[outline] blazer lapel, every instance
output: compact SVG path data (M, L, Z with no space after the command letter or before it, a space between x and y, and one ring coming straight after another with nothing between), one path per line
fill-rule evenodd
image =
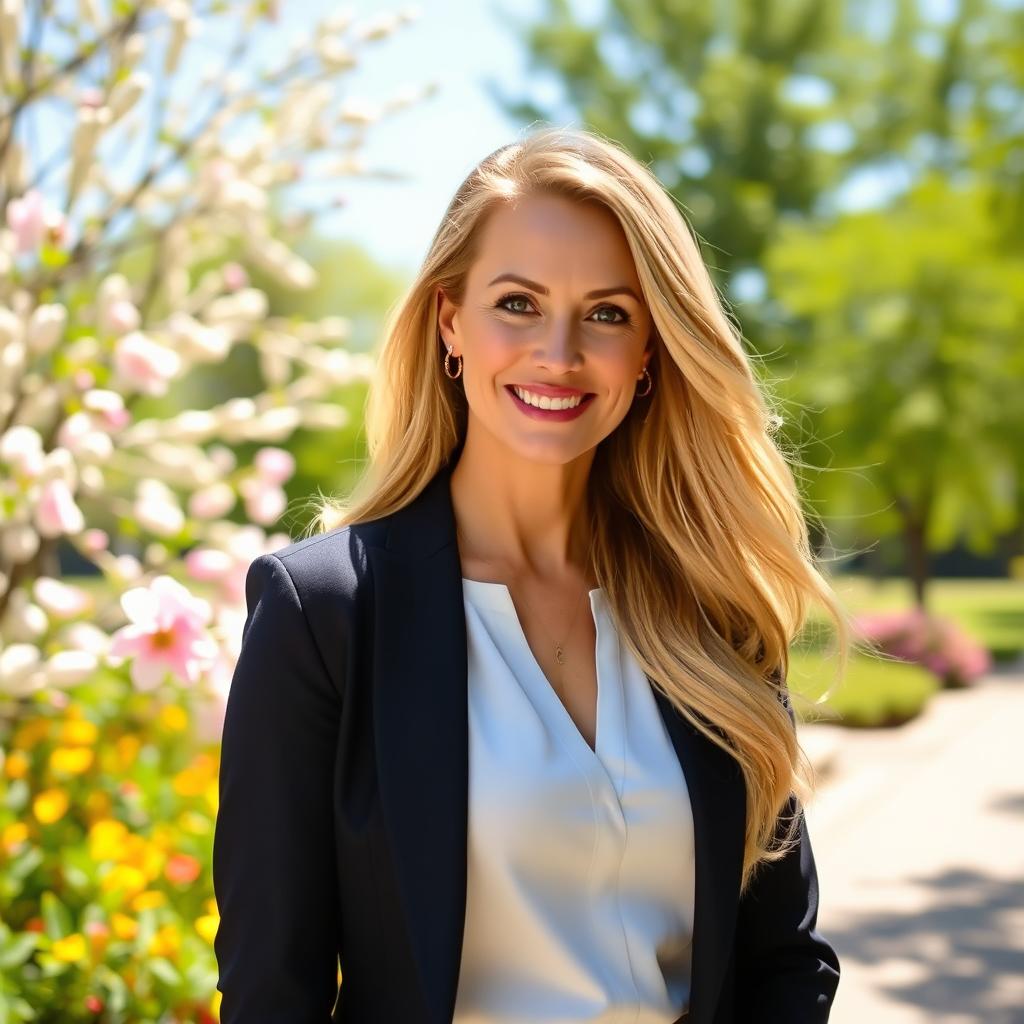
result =
M375 744L381 805L430 1024L450 1024L453 1017L464 930L467 871L468 758L467 643L461 572L449 484L451 466L442 469L415 500L391 516L385 547L368 547L374 589L373 694ZM745 788L736 762L692 727L656 688L652 688L689 786L694 825L696 890L690 1014L686 1024L709 1024L733 934L745 823Z

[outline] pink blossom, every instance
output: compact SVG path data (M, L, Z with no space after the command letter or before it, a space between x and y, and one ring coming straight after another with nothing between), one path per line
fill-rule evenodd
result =
M293 475L296 465L294 457L284 449L273 447L263 447L256 452L253 462L255 468L264 481L270 484L280 484L285 482Z
M99 528L89 528L81 536L83 548L88 554L96 554L106 550L109 546L109 536L105 531Z
M137 390L150 395L159 396L166 393L168 381L174 377L180 368L181 360L176 352L153 341L140 332L132 331L117 340L114 351L114 364L118 374L131 386Z
M234 489L225 482L217 482L195 492L190 497L188 503L189 514L195 517L203 519L213 519L220 518L227 514L235 504L236 496Z
M18 253L30 252L38 248L44 237L46 229L45 208L45 201L42 193L35 189L31 189L23 197L12 200L7 206L7 223L15 236Z
M148 587L133 588L122 595L121 604L131 623L116 631L111 638L109 653L113 658L132 658L130 673L134 685L142 692L159 688L168 672L178 681L189 686L195 685L217 655L217 646L206 629L213 616L209 601L195 597L172 576L162 575L155 578Z
M191 578L200 581L216 581L235 567L236 561L228 552L212 548L194 548L184 556L185 567Z
M246 270L240 263L232 261L224 265L222 269L223 279L226 288L231 291L236 291L246 287L249 281L249 276Z
M71 489L63 479L55 478L45 482L42 486L40 498L35 511L35 520L36 526L42 536L50 538L79 533L85 526L84 516L75 502Z
M139 326L141 318L138 309L129 299L115 299L103 310L102 323L107 330L117 334L122 334L134 330Z
M281 488L274 486L249 487L245 496L245 506L246 514L250 520L261 525L269 525L275 523L287 508L287 498L285 493Z

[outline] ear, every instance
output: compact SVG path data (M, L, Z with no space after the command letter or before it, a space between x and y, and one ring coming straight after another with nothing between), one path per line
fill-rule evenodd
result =
M457 329L455 325L455 316L458 311L458 307L448 297L443 288L439 286L436 293L437 309L437 319L438 327L445 349L450 344L457 345ZM458 356L458 352L453 351L453 356Z

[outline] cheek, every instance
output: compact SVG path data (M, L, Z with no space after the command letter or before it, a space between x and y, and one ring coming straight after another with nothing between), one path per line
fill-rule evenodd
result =
M519 358L522 340L509 326L490 320L484 319L474 325L471 343L466 346L471 350L474 374L488 375L500 371Z

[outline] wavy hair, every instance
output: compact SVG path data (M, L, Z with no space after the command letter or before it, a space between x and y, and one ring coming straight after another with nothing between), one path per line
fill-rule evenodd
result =
M684 215L655 175L619 145L589 130L545 126L491 153L471 171L452 198L414 282L389 313L366 406L367 467L348 498L318 498L311 533L386 516L412 501L464 442L468 413L464 390L443 372L436 295L439 286L460 306L481 226L495 207L537 191L601 204L615 215L625 234L654 324L655 349L648 366L657 386L651 398L636 404L596 451L587 486L588 513L593 525L592 572L605 593L623 639L651 680L693 726L736 759L745 777L748 813L740 893L745 892L758 864L781 859L799 841L799 816L782 814L791 796L804 803L814 790L813 770L798 742L786 708L789 647L807 621L811 605L818 602L837 626L840 678L848 663L851 628L846 612L816 564L794 474L774 436L780 423L754 375L740 335L727 317Z

